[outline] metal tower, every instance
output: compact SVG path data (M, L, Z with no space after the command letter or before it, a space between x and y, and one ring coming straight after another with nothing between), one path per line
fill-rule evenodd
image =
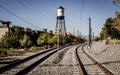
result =
M64 13L64 9L61 5L57 10L57 16L56 20L57 18L56 27L55 29L57 34L60 34L64 36L66 35L66 30L65 21L64 17L65 19Z

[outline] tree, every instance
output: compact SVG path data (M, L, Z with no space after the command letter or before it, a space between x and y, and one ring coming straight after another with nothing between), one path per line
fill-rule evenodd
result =
M52 37L53 44L56 45L57 45L57 44L59 40L59 45L62 45L63 43L63 39L62 35L57 34L53 34L55 35Z
M8 44L10 44L10 40L7 32L4 36L2 36L1 40L1 44L3 47L7 48L11 45Z
M30 47L32 44L32 40L31 42L30 36L29 36L26 34L24 34L23 38L19 40L20 43L22 47Z
M113 39L120 39L120 12L116 12L116 17L114 19L110 18L107 19L104 25L104 27L103 27L101 32L100 33L100 39L108 39L106 38L111 37Z
M47 34L46 33L42 33L41 36L40 34L37 40L37 44L39 45L43 45L47 44L47 39L48 41L47 36Z
M13 48L19 47L19 39L13 31L12 32L10 28L8 32L6 32L6 33L1 39L2 45L3 47L8 48L12 47Z
M54 37L50 34L48 34L47 37L47 43L51 48L53 46L53 42L52 37Z

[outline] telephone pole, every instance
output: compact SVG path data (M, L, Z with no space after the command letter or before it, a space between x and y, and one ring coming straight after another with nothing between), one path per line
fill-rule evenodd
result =
M89 16L89 47L91 47L91 30L92 32L91 23L91 18Z
M93 33L93 39L92 37L94 43L94 31Z

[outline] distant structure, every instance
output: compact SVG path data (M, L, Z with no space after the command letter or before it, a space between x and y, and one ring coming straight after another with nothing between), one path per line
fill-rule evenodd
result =
M7 21L4 21L0 20L0 23L2 23L2 26L0 26L0 40L4 34L5 36L6 31L7 33L9 29L9 26L11 22Z
M61 5L57 10L57 19L55 31L57 31L54 33L60 34L64 36L66 35L66 30L65 21L64 17L65 19L64 13L64 9Z
M118 8L117 12L120 12L120 0L112 0L113 4Z
M51 34L53 34L53 31L51 30L48 32Z
M47 33L47 29L43 29L44 32Z
M112 0L113 4L115 4L120 3L120 0Z

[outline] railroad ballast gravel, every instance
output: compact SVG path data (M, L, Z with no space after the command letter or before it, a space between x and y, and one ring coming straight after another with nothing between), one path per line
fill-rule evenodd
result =
M90 57L91 56L104 66L115 75L119 75L120 73L120 44L108 44L106 45L105 41L101 41L97 42L94 42L91 47L92 48L88 48L88 46L86 46L85 50L88 54L89 52Z

